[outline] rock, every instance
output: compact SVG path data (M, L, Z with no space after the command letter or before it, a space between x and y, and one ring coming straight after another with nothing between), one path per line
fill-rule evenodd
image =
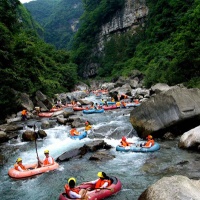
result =
M22 139L25 141L34 141L37 137L34 131L30 130L26 130L22 135Z
M38 132L37 132L40 138L42 138L47 137L47 133L43 130L38 130Z
M188 131L183 134L180 139L179 144L178 143L179 148L191 148L198 149L198 147L200 144L200 126L196 127L195 128Z
M43 129L47 129L50 128L50 124L48 120L43 120L41 124L41 128Z
M200 181L198 180L192 180L184 176L177 175L175 176L169 177L165 177L161 179L149 187L142 193L138 199L139 200L188 200L190 199L195 200L199 200L200 194Z
M170 140L174 140L175 138L174 134L173 134L169 132L168 132L164 134L163 137L165 139Z
M107 144L107 143L104 142L104 140L97 140L93 141L93 142L86 145L87 146L89 151L93 152L98 150L101 149L106 149L104 148L108 149L113 147L112 146Z
M29 96L30 95L28 95L25 93L20 93L19 98L20 98L19 102L20 100L22 107L28 110L28 111L32 111L34 109L34 105Z
M79 158L80 158L87 153L88 149L87 146L84 145L84 146L78 149L74 149L64 153L56 159L56 161L61 162L65 161L69 161L70 159L78 157Z
M6 142L10 139L9 138L5 132L4 131L0 131L0 143Z
M7 123L18 122L22 120L22 117L14 117L16 118L11 118L6 120Z
M106 150L99 150L99 151L92 155L89 159L89 160L100 161L106 160L110 160L116 157L114 155L110 155Z
M68 121L69 120L63 117L57 117L57 121L59 124L63 124L66 125Z
M172 87L171 89L164 92L160 93L155 96L150 98L148 101L144 102L138 107L131 111L130 115L130 119L131 123L137 132L139 136L144 138L150 133L156 132L156 133L169 131L176 135L180 135L182 132L194 127L197 124L199 124L200 106L200 90L196 88L191 89L176 87Z
M171 87L164 83L158 83L156 84L151 87L151 91L152 91L157 94L161 92L169 90Z
M100 149L107 149L111 148L111 146L106 144L104 141L105 140L96 140L91 143L87 144L86 144L82 147L78 149L75 149L68 151L64 153L55 160L59 162L66 161L68 161L73 158L77 158L76 157L80 158L88 152L94 152Z

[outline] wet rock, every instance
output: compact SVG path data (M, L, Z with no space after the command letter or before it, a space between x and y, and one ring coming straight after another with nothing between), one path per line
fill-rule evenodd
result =
M176 175L178 176L166 177L165 177L161 179L154 184L149 187L142 193L138 199L139 200L176 200L174 199L187 200L191 199L194 200L199 200L200 194L200 189L199 191L200 185L200 181L198 180L192 180L184 176L182 176Z
M23 129L23 125L21 123L19 124L4 124L0 125L0 130L7 132L21 130Z
M59 124L63 124L66 125L68 121L69 120L65 118L61 116L62 117L58 116L60 117L57 117L57 121Z
M159 93L155 97L151 97L148 101L144 102L138 107L131 111L130 117L130 121L140 137L144 138L150 133L156 133L162 136L164 132L168 131L174 133L172 134L180 135L182 132L194 127L199 124L200 106L200 90L196 88L191 89L183 88L176 86L164 92Z
M59 162L65 161L68 161L73 158L80 158L84 155L89 152L94 152L101 149L110 149L111 147L111 146L105 143L104 140L98 140L94 141L92 143L86 144L83 147L76 149L71 150L64 153L55 160ZM104 157L101 154L102 158ZM100 160L100 155L99 158Z
M34 131L30 130L26 130L22 135L22 139L25 141L34 141L36 138L37 137Z
M181 136L178 146L180 147L178 148L191 148L199 150L197 149L199 149L200 141L200 133L199 135L200 130L200 126L197 127L186 132Z
M169 132L168 132L164 134L163 137L164 139L169 140L174 140L175 138L174 134L173 134Z
M89 159L89 160L100 161L106 160L110 160L116 157L114 155L110 155L106 150L99 150L99 151L93 154Z
M44 138L47 137L47 133L43 130L38 130L38 132L37 133L40 138Z
M50 124L48 120L43 120L41 124L41 128L43 129L47 129L50 128Z
M88 149L85 145L84 146L78 149L74 149L66 152L64 153L55 160L58 162L68 161L73 158L78 158L76 157L80 158L87 153Z
M96 140L91 143L85 145L87 146L89 151L94 152L100 149L108 149L112 148L112 146L107 144L107 143L104 142L104 140Z

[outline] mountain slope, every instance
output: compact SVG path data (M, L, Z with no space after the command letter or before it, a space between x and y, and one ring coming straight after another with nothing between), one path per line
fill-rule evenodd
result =
M71 42L73 37L79 26L79 19L83 12L82 0L38 0L36 1L30 2L24 5L30 12L35 20L44 28L44 40L49 43L54 45L59 49L65 48L66 49L70 49L71 47Z

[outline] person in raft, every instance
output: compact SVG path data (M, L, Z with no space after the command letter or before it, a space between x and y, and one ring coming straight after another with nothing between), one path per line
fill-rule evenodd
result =
M22 158L18 158L16 161L15 165L14 163L14 168L17 170L22 172L23 171L29 170L22 164Z
M155 142L154 141L152 136L150 135L148 135L146 139L147 139L147 142L143 143L145 144L140 144L140 147L149 148L153 146Z
M80 135L80 132L77 131L76 128L72 128L70 131L70 133L73 137L74 136Z
M74 199L80 199L87 200L88 198L86 194L87 192L87 190L83 189L82 189L75 187L76 183L76 179L72 177L68 179L68 184L65 184L65 191L69 198Z
M39 157L38 159L40 163L43 167L45 166L49 166L54 164L54 159L50 156L49 155L49 150L44 150L45 158L44 157L43 161L39 160Z
M85 131L87 131L91 129L92 127L88 121L86 121L85 124Z
M127 141L125 136L123 136L120 142L120 146L127 147L127 146L131 146L133 143Z
M105 188L111 185L111 181L109 177L107 176L105 172L98 172L97 175L98 177L99 178L93 181L87 182L82 183L85 184L93 184L95 189L98 191L100 191L100 188Z

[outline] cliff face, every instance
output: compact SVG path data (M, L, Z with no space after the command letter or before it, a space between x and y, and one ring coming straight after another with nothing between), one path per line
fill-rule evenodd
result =
M148 13L148 8L146 5L146 0L125 0L125 4L123 9L122 10L118 10L109 21L109 22L102 25L101 30L98 36L97 37L97 41L98 41L96 49L94 49L93 54L93 55L100 56L103 54L104 48L104 42L109 41L113 34L126 34L127 31L131 31L134 35L135 29L139 26L144 26L145 18L147 17ZM86 66L86 68L84 76L88 77L97 74L98 65L99 64L90 62L91 63Z

